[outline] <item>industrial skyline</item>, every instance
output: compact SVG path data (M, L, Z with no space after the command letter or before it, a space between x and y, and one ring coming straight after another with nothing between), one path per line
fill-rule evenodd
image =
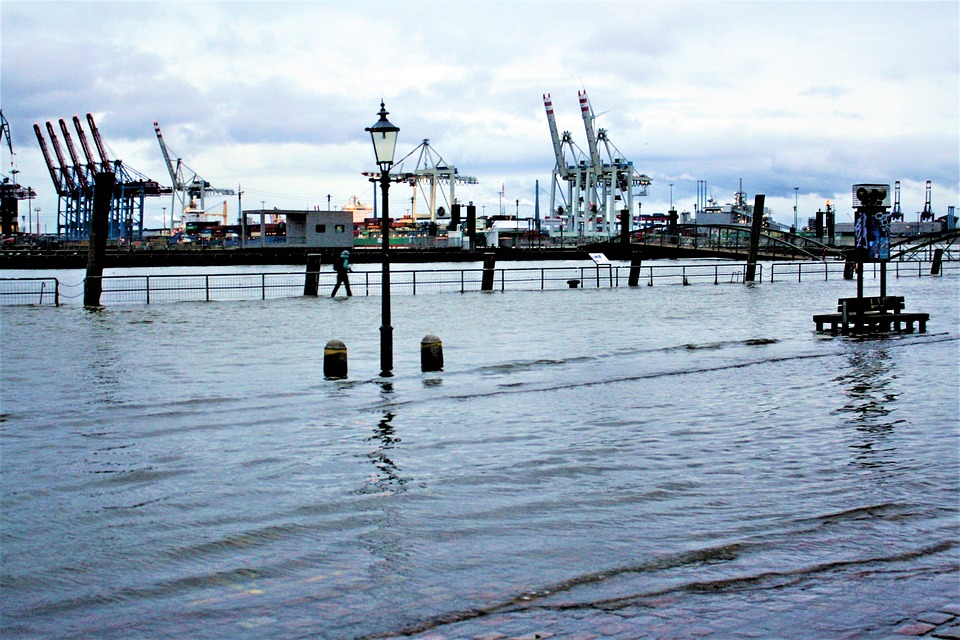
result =
M548 212L554 151L542 96L551 93L559 131L569 130L579 146L586 149L577 93L588 90L597 120L637 171L652 178L642 211L692 210L704 182L709 196L729 203L741 180L747 194L764 193L777 221L792 223L796 203L801 224L832 199L841 218L850 215L850 184L901 180L905 218L911 221L924 205L925 182L932 181L933 209L938 217L958 201L960 94L960 9L956 2L598 2L404 2L179 2L10 2L0 4L2 111L9 122L16 166L4 145L2 173L37 191L32 204L52 226L58 201L32 126L93 113L111 157L168 187L171 179L153 124L158 121L171 154L221 190L243 191L243 208L339 208L355 196L372 205L372 186L361 173L375 169L366 127L374 122L381 97L400 131L399 158L428 139L432 148L479 184L459 188L456 196L492 214L499 207L532 217L538 180L541 214ZM170 197L149 200L144 226L157 228L171 213ZM392 190L394 216L410 209L409 193ZM236 218L237 196L227 196L231 219Z

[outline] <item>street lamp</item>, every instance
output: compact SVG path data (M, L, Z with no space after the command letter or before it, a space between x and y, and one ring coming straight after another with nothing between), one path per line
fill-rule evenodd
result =
M388 377L392 375L393 361L393 328L391 324L390 295L389 230L390 226L388 193L390 182L389 171L393 164L399 128L391 124L386 117L388 113L382 100L379 121L364 130L370 132L375 154L376 162L380 169L379 179L382 196L381 225L382 241L382 319L380 330L381 336L381 377ZM375 182L378 178L372 177L370 182Z
M794 233L797 233L798 229L798 193L799 187L794 187L795 191L795 196L794 219Z

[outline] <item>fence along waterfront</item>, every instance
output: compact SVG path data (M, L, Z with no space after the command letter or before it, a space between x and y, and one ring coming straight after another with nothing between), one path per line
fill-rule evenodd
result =
M283 298L303 295L305 271L237 274L155 275L102 276L104 304L148 304L179 301L221 301ZM493 289L499 291L567 289L574 280L578 288L615 288L628 286L629 264L620 265L495 268ZM747 263L719 262L709 263L645 265L641 267L639 285L644 286L742 283ZM392 272L391 293L414 295L434 293L461 293L481 291L483 268L396 271ZM55 305L82 298L82 283L72 287L61 284L56 277L41 278L0 278L0 305ZM799 282L843 277L844 263L836 261L823 262L803 261L758 265L758 282ZM350 280L355 294L362 296L379 295L381 291L380 271L355 272ZM906 261L888 263L888 277L924 277L930 274L931 261ZM330 291L335 284L335 273L322 271L319 275L319 292ZM960 261L942 263L942 271L960 271ZM879 278L877 265L867 265L866 277Z

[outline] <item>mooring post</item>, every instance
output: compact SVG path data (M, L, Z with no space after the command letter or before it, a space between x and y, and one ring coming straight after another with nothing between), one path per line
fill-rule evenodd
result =
M442 341L438 336L430 334L423 337L421 341L421 368L422 372L428 372L441 371L444 365L443 356Z
M343 342L338 340L331 340L325 345L324 352L324 359L323 363L324 377L328 379L343 379L347 378L348 367L347 348Z
M496 256L492 253L486 253L484 257L481 288L482 291L492 291L493 287L495 263L496 263Z
M763 215L765 196L764 194L756 194L753 213L748 260L744 282L754 282L756 275L756 264L759 251L759 242L763 221Z
M109 216L115 181L115 172L98 172L95 177L93 205L86 275L84 282L84 307L99 307L103 284L102 279L103 267L108 231Z
M322 254L308 254L307 259L305 273L304 296L318 296L319 280L319 274L322 262Z

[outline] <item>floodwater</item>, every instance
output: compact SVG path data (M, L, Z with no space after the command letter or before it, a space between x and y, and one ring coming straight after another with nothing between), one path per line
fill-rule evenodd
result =
M379 379L380 297L326 298L118 305L91 312L76 306L2 308L1 635L5 638L345 638L402 635L437 638L582 632L613 637L887 638L898 620L958 598L960 443L958 277L899 278L888 283L888 293L905 297L907 310L929 312L928 333L864 339L816 334L811 318L856 292L849 280L821 281L394 296L395 376ZM350 378L333 382L322 377L323 347L332 338L348 345ZM421 374L418 343L428 333L443 339L445 371Z

